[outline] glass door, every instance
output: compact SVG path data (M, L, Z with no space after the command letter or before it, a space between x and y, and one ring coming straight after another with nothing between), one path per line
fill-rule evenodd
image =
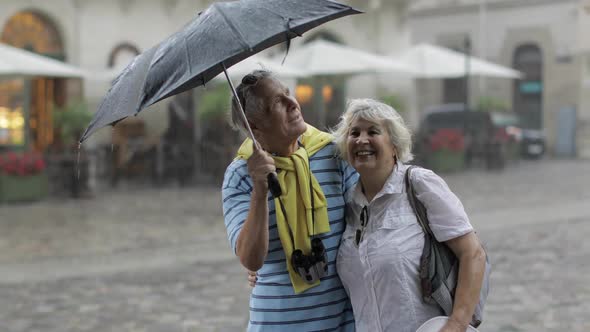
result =
M4 79L0 81L0 150L15 149L23 149L26 142L25 136L26 132L24 105L25 97L25 83L23 79Z

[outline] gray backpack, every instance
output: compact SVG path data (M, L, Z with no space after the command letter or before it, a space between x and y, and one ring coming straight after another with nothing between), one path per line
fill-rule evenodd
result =
M426 209L416 196L413 186L410 179L411 170L417 166L410 166L407 170L405 176L405 186L409 201L420 225L424 231L425 241L420 263L420 279L423 297L423 300L428 303L437 303L448 317L452 312L455 289L457 285L457 278L459 261L451 249L444 244L437 241L430 228ZM489 287L489 276L491 272L491 266L486 252L486 264L479 302L476 307L470 325L477 327L480 325L483 319L483 310L487 298Z

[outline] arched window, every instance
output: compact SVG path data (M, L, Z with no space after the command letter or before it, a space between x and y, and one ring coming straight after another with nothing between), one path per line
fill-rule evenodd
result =
M109 56L108 63L108 68L118 68L126 66L134 57L140 54L140 52L138 48L130 43L125 42L118 45L112 50Z
M64 60L65 57L63 44L61 36L56 27L50 19L44 15L33 11L24 11L16 14L9 18L4 27L0 39L2 42L16 47L24 49L60 60Z
M514 110L519 116L521 120L521 125L527 128L541 129L543 127L542 114L543 78L542 74L543 70L543 60L542 53L539 47L533 44L525 44L517 47L514 53L513 60L513 68L524 73L524 80L515 81L514 86L514 97L513 104Z

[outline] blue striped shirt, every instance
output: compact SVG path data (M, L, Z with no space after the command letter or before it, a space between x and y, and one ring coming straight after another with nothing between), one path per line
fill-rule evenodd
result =
M332 142L310 157L310 168L322 188L328 203L328 214L331 231L320 236L326 248L329 262L327 275L321 279L320 285L295 295L287 270L285 254L279 238L276 222L274 201L269 192L269 249L263 266L258 272L258 279L250 298L250 317L248 331L275 331L279 329L290 331L354 331L354 321L350 302L336 271L336 259L341 237L345 228L345 196L357 181L358 176L352 167L335 156L336 147ZM252 184L245 160L236 160L229 165L226 171L222 190L224 218L228 236L232 249L236 252L236 241L248 214Z

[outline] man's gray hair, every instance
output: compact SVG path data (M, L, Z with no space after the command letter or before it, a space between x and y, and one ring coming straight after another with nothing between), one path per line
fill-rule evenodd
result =
M352 99L348 101L346 110L340 119L340 121L333 133L341 157L346 160L347 158L347 139L353 122L358 119L361 119L375 123L382 123L388 132L392 145L395 147L398 160L404 163L413 160L412 147L412 135L410 129L406 126L405 122L398 112L388 105L378 101L370 99Z
M255 70L249 74L245 75L236 89L239 100L232 96L231 104L231 119L233 127L241 131L249 137L249 133L240 110L239 104L241 104L247 117L250 121L257 118L255 116L264 111L265 102L261 97L256 95L255 91L258 84L264 78L274 77L271 71L265 70Z

